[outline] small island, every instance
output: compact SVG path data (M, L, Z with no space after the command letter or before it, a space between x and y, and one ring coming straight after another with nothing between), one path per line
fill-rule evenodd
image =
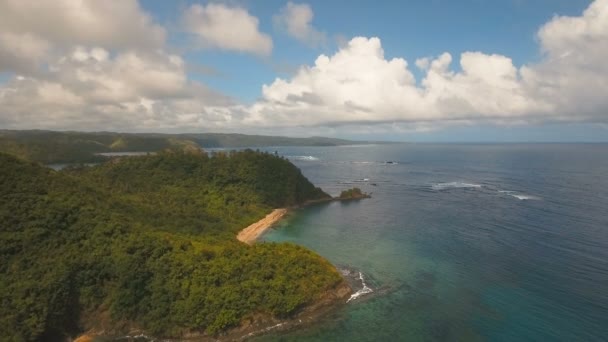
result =
M364 192L359 188L357 187L353 187L353 188L346 190L342 191L337 199L340 200L354 200L358 199L371 198L371 195Z

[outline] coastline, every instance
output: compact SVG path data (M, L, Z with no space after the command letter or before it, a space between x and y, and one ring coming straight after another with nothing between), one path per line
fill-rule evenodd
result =
M342 275L342 280L329 289L321 296L311 303L303 307L301 311L294 316L286 319L280 319L264 313L255 314L244 320L240 326L234 327L217 336L209 336L200 332L186 333L179 339L170 338L163 339L167 341L242 341L272 332L274 333L285 332L311 325L316 323L324 317L337 310L353 299L353 288L351 282L346 278L352 278L340 271ZM349 197L332 197L308 201L301 205L288 208L280 208L274 209L263 218L242 229L236 236L238 240L249 245L254 244L261 235L282 219L292 210L320 204L338 201L343 202L372 197L366 193L361 196ZM156 339L145 335L143 330L132 329L128 335L116 336L107 336L111 341L125 339L141 338L145 341ZM104 335L105 330L98 331L91 329L72 340L76 342L88 342Z
M305 307L292 317L280 319L269 314L260 312L252 315L242 321L240 325L232 328L216 336L211 336L199 331L186 332L180 337L171 337L159 338L146 335L144 331L136 328L130 329L128 333L118 334L109 334L105 329L92 329L68 341L79 342L91 342L100 339L104 341L121 341L128 340L155 341L159 340L170 342L188 341L213 342L244 341L270 333L283 333L318 323L323 318L329 315L345 305L352 292L350 285L344 279L324 293L316 300Z
M273 225L282 219L287 213L289 209L283 208L278 208L280 209L275 209L270 213L260 220L241 230L237 235L237 239L240 241L250 245L256 242L257 239L267 230Z
M253 223L239 232L236 237L240 241L250 245L254 244L260 236L283 218L291 210L319 204L333 202L337 201L341 202L371 198L370 194L363 194L359 196L349 197L332 197L315 200L310 200L299 206L288 208L279 208L274 210L258 221Z

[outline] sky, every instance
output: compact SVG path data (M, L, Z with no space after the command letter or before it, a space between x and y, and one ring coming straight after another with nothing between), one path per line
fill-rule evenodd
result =
M319 1L239 0L217 1L107 0L0 0L0 129L38 129L137 132L230 132L298 136L327 136L356 139L433 142L608 141L608 0L533 0Z

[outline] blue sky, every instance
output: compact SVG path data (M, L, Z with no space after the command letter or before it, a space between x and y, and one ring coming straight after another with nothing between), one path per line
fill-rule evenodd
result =
M540 52L535 35L539 27L556 15L578 15L590 4L590 0L507 0L503 1L483 0L443 1L438 0L394 1L306 1L314 11L314 25L331 36L347 39L357 36L380 37L387 58L402 57L409 61L426 56L435 56L447 51L455 55L465 51L477 51L502 54L511 57L516 65L538 60ZM187 58L190 62L203 64L218 70L219 75L202 77L207 83L246 102L252 102L260 96L260 85L270 83L275 77L284 75L287 70L312 63L319 54L332 54L338 49L337 42L331 41L322 47L310 48L273 28L272 18L287 1L279 0L239 1L228 2L247 8L251 14L260 19L260 30L272 35L275 47L269 60L249 55L218 51L199 51L188 53ZM183 1L143 0L141 5L159 21L169 26L176 26L180 11L195 3L204 4L210 1ZM182 35L174 34L176 45L186 48L187 43Z
M324 135L349 138L418 141L608 141L608 66L608 0L412 1L297 1L269 0L193 1L131 0L103 2L62 0L54 1L41 0L22 7L9 2L0 4L0 106L0 127L25 128L176 132L211 131L293 135Z

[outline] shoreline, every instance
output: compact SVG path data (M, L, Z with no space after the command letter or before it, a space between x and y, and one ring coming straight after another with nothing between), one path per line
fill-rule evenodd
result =
M275 209L264 217L238 232L236 238L240 241L249 245L254 244L258 238L274 225L281 220L292 210L324 203L337 202L343 202L371 198L370 194L364 194L360 196L341 198L343 197L333 197L307 201L301 205L288 208L279 208Z
M348 275L343 274L341 270L336 267L337 271L341 273L342 280L324 293L321 297L305 306L301 311L291 318L281 319L262 313L255 314L246 319L238 326L232 328L217 336L209 336L203 333L197 332L186 333L180 338L166 338L165 341L243 341L251 338L270 333L283 333L317 323L324 317L344 306L352 300L353 290L351 284L347 281ZM238 240L249 245L254 244L261 235L282 219L292 210L324 203L349 201L372 197L366 194L362 196L345 198L333 197L309 201L301 205L288 208L280 208L274 209L263 218L242 229L236 236ZM143 330L133 329L128 335L105 336L112 341L124 339L141 338L146 341L156 339L145 335ZM81 334L73 339L74 342L87 342L92 341L99 337L103 337L103 329L101 332L92 329Z
M278 208L280 209L275 209L270 213L260 220L256 222L241 230L237 235L237 239L240 241L250 245L256 242L259 237L273 225L282 219L287 213L289 209L283 208Z
M242 321L240 325L232 328L216 336L210 336L202 332L193 331L185 333L180 337L171 337L159 338L146 335L144 331L139 329L131 329L128 333L104 335L104 330L91 329L70 340L74 342L91 342L101 338L105 341L119 341L139 339L143 341L155 341L160 340L170 342L190 341L211 342L245 341L255 337L272 333L284 333L316 324L323 318L335 312L345 305L353 291L344 279L329 289L316 300L305 307L292 317L288 318L277 318L267 313L259 313L253 314Z

